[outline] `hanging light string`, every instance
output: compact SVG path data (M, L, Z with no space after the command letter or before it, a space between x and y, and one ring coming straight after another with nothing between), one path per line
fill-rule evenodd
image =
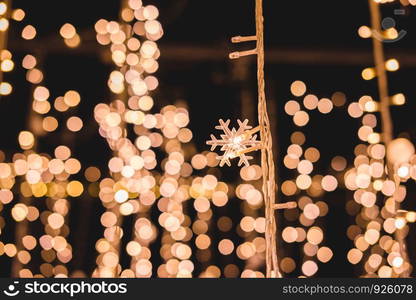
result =
M379 35L372 34L373 48L373 52L376 71L378 84L378 88L380 100L380 110L382 125L382 137L385 144L388 145L393 138L393 128L391 116L390 111L390 102L388 92L388 84L386 71L385 66L385 60L383 47L382 42L377 36ZM371 18L371 22L372 30L376 32L381 32L381 21L379 8L379 4L373 0L369 0ZM393 175L393 172L389 172L389 174Z
M8 36L9 22L7 19L11 16L11 10L12 0L5 0L3 3L6 8L5 13L6 19L8 25L7 26L4 30L0 31L0 53L7 49ZM3 68L0 68L0 82L3 86ZM0 91L0 95L4 95L2 91ZM4 57L0 58L3 59L3 58Z
M266 242L266 253L267 277L281 277L278 265L276 237L276 223L274 210L276 189L275 175L275 171L272 148L272 140L265 96L264 63L264 33L262 0L256 0L256 7L255 11L256 23L257 51L257 68L258 90L258 120L261 128L260 133L263 146L261 150L261 163L263 174L263 184L262 188L264 196L265 206L266 228L265 234Z
M378 90L380 99L379 106L382 125L382 138L387 148L393 139L393 124L390 111L390 100L388 92L388 83L385 65L385 59L382 41L379 37L383 35L373 33L381 33L381 21L379 5L375 0L369 0L369 5L370 9L372 32L373 52L376 71L378 84ZM396 231L395 233L395 237L400 247L400 253L404 261L409 261L405 239ZM394 182L397 190L400 184L399 176L395 175L393 163L386 159L388 178ZM400 203L396 199L395 193L392 197L395 199L394 204L394 212L397 213L400 208ZM403 277L409 277L409 269L400 274Z
M281 277L278 264L277 241L277 227L275 214L275 210L280 209L291 209L297 206L295 202L291 202L280 205L275 205L276 197L276 191L275 170L272 146L272 140L269 117L268 117L265 93L264 64L264 49L263 0L255 0L256 36L237 36L230 39L234 43L256 41L256 49L230 53L230 59L237 59L244 56L253 55L257 55L258 104L258 120L259 126L252 128L248 124L248 120L242 122L238 119L239 127L237 131L235 128L229 129L229 120L226 121L220 120L220 126L216 126L216 129L223 130L225 134L221 135L221 139L217 139L214 135L210 135L212 139L206 143L212 146L211 151L220 146L225 155L216 157L221 160L220 166L225 164L230 165L230 159L240 157L239 165L243 164L249 165L248 160L253 158L244 154L254 151L261 150L261 164L263 181L262 187L265 209L265 217L266 269L266 275L268 278L273 277ZM256 132L260 131L260 141L256 141L256 136L251 136Z

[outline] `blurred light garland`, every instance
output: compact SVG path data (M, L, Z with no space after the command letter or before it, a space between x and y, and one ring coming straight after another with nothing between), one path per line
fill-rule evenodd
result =
M263 4L262 0L255 0L256 36L246 36L248 37L237 36L232 38L233 43L256 41L256 48L252 50L234 52L229 55L230 59L237 59L244 56L251 55L257 55L258 104L258 118L259 126L255 128L255 132L260 130L260 143L256 142L247 125L248 120L242 123L239 120L239 127L238 131L228 129L228 124L220 120L220 126L216 129L222 129L226 134L221 136L223 140L219 141L213 135L211 140L206 143L212 146L212 151L217 145L222 145L223 156L218 157L221 161L220 165L226 163L230 165L229 158L240 157L239 165L244 162L247 167L249 157L246 157L246 153L261 149L261 164L263 185L262 188L265 206L266 269L266 277L282 277L279 268L277 250L277 227L275 216L275 209L281 209L292 208L292 205L279 207L275 206L276 189L275 172L270 124L265 96L264 63L264 38L263 15ZM247 149L247 145L252 146Z
M319 266L313 258L323 263L328 263L333 257L333 250L326 246L320 246L325 241L325 230L318 222L319 218L328 214L328 206L323 200L313 201L324 197L325 193L335 191L339 186L337 177L330 174L325 175L315 174L317 170L316 165L322 157L317 147L308 147L308 142L305 134L300 131L294 131L291 135L291 142L283 159L283 163L286 168L296 173L296 178L283 181L281 188L282 193L287 197L297 197L297 209L285 212L285 218L289 221L299 220L300 226L286 226L282 231L282 240L289 244L296 243L302 243L303 261L300 267L303 276L311 277L318 272ZM291 94L297 98L303 98L303 101L293 100L287 101L284 107L286 114L292 117L292 121L297 127L304 128L308 125L313 111L326 115L334 113L335 108L342 107L345 102L344 96L336 92L331 99L327 98L319 99L316 95L307 93L308 89L304 81L293 81L290 87ZM283 272L292 273L296 267L296 262L288 256L282 259L281 266Z
M99 125L99 133L107 142L113 154L108 163L109 176L101 178L101 171L92 165L84 169L85 184L71 178L81 172L81 162L75 158L69 144L56 146L53 154L37 153L37 146L43 142L42 138L60 129L76 134L83 129L83 120L75 115L69 116L82 100L78 92L72 89L50 101L53 91L43 85L42 56L27 53L22 61L33 97L26 130L20 132L17 138L22 151L14 153L10 162L5 162L4 153L0 151L0 212L9 204L11 216L16 223L15 242L0 243L0 254L13 258L12 275L22 277L64 277L89 276L82 270L69 270L67 265L75 254L69 241L70 228L68 224L71 198L83 197L84 190L100 199L105 211L100 218L104 234L94 243L98 253L92 277L220 277L222 273L227 277L278 277L294 272L298 263L303 276L314 276L319 268L317 261L327 264L333 257L332 249L321 245L326 242L324 228L319 226L319 218L328 214L328 206L322 199L323 194L345 187L353 192L353 199L346 203L347 212L356 220L346 233L355 245L346 256L351 264L362 263L367 277L408 277L413 267L409 260L405 241L409 228L408 224L416 222L416 212L400 208L406 197L406 182L416 178L416 158L414 145L405 137L394 138L389 105L402 105L407 101L404 93L389 96L386 71L395 72L401 67L395 57L385 61L382 40L394 40L399 35L395 27L381 31L379 4L395 1L369 0L372 27L362 26L358 32L361 37L373 39L375 66L362 70L362 79L371 80L377 77L380 102L367 95L348 105L347 112L353 118L362 118L357 137L364 143L354 147L355 158L350 168L344 156L335 156L331 161L331 169L327 175L318 174L316 166L321 154L317 148L307 146L305 133L294 131L282 162L286 168L295 172L296 177L283 181L281 191L284 196L297 200L275 204L276 186L271 133L265 98L262 0L256 0L256 36L233 36L232 43L256 41L256 49L230 53L231 59L257 54L258 104L258 126L252 128L246 120L238 122L239 129L230 128L230 119L215 128L223 131L218 140L213 134L207 144L224 152L216 161L214 152L197 153L192 143L192 133L187 127L191 118L185 104L179 102L165 106L157 113L152 113L155 103L151 94L158 88L158 79L153 75L157 71L160 52L157 42L163 35L158 9L152 5L144 6L141 0L125 0L121 4L119 21L98 20L95 25L96 37L99 44L108 46L114 70L109 74L108 87L114 95L110 104L100 103L94 108L94 117ZM346 101L344 94L337 92L330 99L308 94L306 84L295 80L290 88L292 94L304 101L290 100L283 107L298 128L309 124L311 111L316 109L323 114L330 114L335 107L342 107ZM12 85L3 81L4 73L14 70L13 54L7 49L7 34L10 20L22 21L26 13L20 9L11 10L11 1L0 1L0 95L12 93ZM230 160L238 157L242 182L235 186L219 180L217 165L232 165ZM243 216L235 225L230 217L223 215L214 223L216 209L226 205L234 195L243 201L241 207ZM76 48L83 42L74 25L65 22L58 31L67 47ZM281 234L284 244L302 243L303 256L301 264L276 247ZM241 273L237 264L229 263L222 270L213 261L217 250L222 257L234 254L246 263ZM286 226L278 233L274 211L284 209L284 218L301 225ZM36 27L26 23L20 35L25 41L37 38ZM261 165L249 164L249 153L261 150ZM44 226L38 237L27 224L38 221ZM239 244L227 237L234 226L243 243ZM129 218L133 220L130 237L125 238L126 222ZM60 128L56 113L65 113L65 128ZM40 266L31 266L30 262L39 249ZM161 266L154 266L151 258L158 254L162 260ZM381 133L376 132L378 111L381 115ZM128 264L122 265L121 257L126 254L130 257ZM0 233L5 230L5 220L0 217ZM402 5L416 5L413 1L401 0ZM264 204L264 217L256 213ZM160 212L156 222L152 212L156 209ZM152 246L160 243L160 248L152 253ZM258 270L266 263L265 275ZM212 234L217 229L222 233L217 237Z
M372 37L375 64L375 68L368 68L364 70L362 75L365 80L370 80L377 77L380 101L376 102L371 96L362 96L358 102L351 103L348 109L349 114L355 119L363 116L362 121L363 126L358 131L358 137L369 145L360 144L355 149L356 157L354 163L355 167L347 171L344 178L346 187L354 191L354 201L360 205L361 209L351 200L347 205L347 211L353 215L357 213L356 220L357 225L349 226L347 236L354 241L355 248L349 251L347 257L350 263L357 264L362 260L364 264L365 276L372 277L409 277L412 267L408 259L405 240L408 231L408 227L401 217L397 217L400 211L400 203L406 199L406 187L402 184L412 177L411 166L414 162L415 149L412 143L404 138L393 139L393 124L390 114L390 105L397 105L404 104L404 96L400 94L390 97L388 93L388 84L386 71L396 71L399 67L397 59L384 60L383 41L397 39L397 30L391 27L382 32L379 4L386 1L379 1L369 0L372 30L365 26L360 28L359 35L364 38ZM374 132L378 120L372 112L380 111L382 134ZM380 206L376 205L380 198L385 200Z
M12 85L4 80L4 72L8 72L12 71L14 67L14 63L12 59L12 53L7 50L7 42L8 32L10 25L10 19L14 19L14 13L11 8L12 2L11 0L6 0L1 2L0 3L0 95L4 96L9 95L12 91Z

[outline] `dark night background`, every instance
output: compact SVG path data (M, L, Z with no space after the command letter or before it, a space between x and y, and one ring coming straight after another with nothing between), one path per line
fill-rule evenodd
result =
M282 161L292 132L297 130L290 117L284 113L284 103L291 99L290 84L297 79L307 83L309 93L328 98L335 92L344 92L348 103L327 116L312 111L310 124L300 130L306 133L306 145L316 147L322 152L317 167L319 174L328 173L331 157L341 155L352 161L354 147L359 141L356 133L360 125L360 119L349 118L346 109L349 102L356 101L363 95L371 95L377 100L376 80L364 81L361 77L362 70L373 65L371 39L360 39L357 33L359 26L369 25L368 1L286 1L264 0L266 57L266 93L277 137L275 141L279 182L291 178L294 174L283 167ZM104 140L97 133L98 128L93 117L93 107L100 102L107 102L112 98L105 82L113 66L105 58L108 48L95 42L93 26L98 19L118 20L120 0L94 1L31 1L15 0L12 7L25 9L26 17L22 22L11 22L8 47L13 54L15 69L4 77L14 86L13 94L0 98L0 147L7 155L7 161L18 148L17 137L19 131L26 129L31 97L30 85L25 79L25 71L21 66L21 60L27 53L32 53L41 60L39 64L44 73L44 84L51 90L51 100L74 88L81 94L82 100L76 113L85 122L81 134L58 129L40 140L40 151L48 152L61 143L68 144L84 167L95 165L106 175L106 163L111 154ZM158 43L161 50L157 74L160 84L155 94L156 109L184 98L188 103L194 140L199 151L209 150L205 143L219 118L228 119L249 118L253 124L256 117L256 83L255 62L252 57L234 61L227 60L228 53L255 46L248 44L231 44L230 37L237 35L250 35L255 33L253 0L204 1L190 0L143 0L144 4L155 4L159 9L164 36ZM403 106L392 107L395 135L404 135L416 142L415 100L416 57L414 53L416 42L416 8L407 8L405 16L393 16L396 5L383 5L383 15L396 18L398 28L408 30L407 36L399 42L385 45L386 59L396 57L402 65L398 72L389 73L390 94L405 93L408 102ZM328 264L319 264L318 277L354 277L360 274L360 268L347 263L346 255L353 243L346 237L346 228L355 221L345 213L345 203L353 194L342 188L335 192L326 194L323 200L329 205L329 214L319 221L325 232L325 245L333 249L334 257ZM95 265L96 252L93 245L102 233L99 216L103 209L99 199L87 197L71 200L70 239L75 255L69 266L70 270L83 269L90 275ZM59 34L59 27L68 22L75 26L82 39L81 45L75 49L67 48ZM34 24L39 34L34 41L26 41L20 38L21 29L27 24ZM404 207L416 211L415 186L413 181L407 183L408 193ZM412 225L408 240L411 261L416 262L416 227ZM239 206L231 201L226 207L217 210L222 214L240 218ZM224 181L231 182L238 178L238 167L220 169ZM0 277L10 276L10 257L0 256ZM13 241L13 224L6 218L6 226L2 233L2 240ZM243 63L248 63L249 73L245 78L237 78L235 69ZM292 247L285 249L285 255L298 256L300 251ZM248 93L248 102L242 104L242 92ZM221 265L224 258L214 257L213 263ZM32 232L42 230L41 225L33 225ZM227 261L244 265L237 257ZM292 200L283 196L280 201ZM39 259L34 255L32 263ZM156 257L151 259L158 265Z

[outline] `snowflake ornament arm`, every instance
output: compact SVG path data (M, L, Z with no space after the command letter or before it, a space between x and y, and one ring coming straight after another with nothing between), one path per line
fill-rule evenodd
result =
M216 139L215 135L211 134L211 140L207 141L207 145L211 145L211 151L215 150L217 146L222 148L219 150L223 151L223 155L217 157L220 162L221 167L225 164L231 166L230 159L237 157L239 157L238 167L244 163L247 167L250 161L253 157L246 155L246 153L257 150L261 148L261 141L257 141L257 135L252 135L259 130L259 126L253 129L248 124L249 121L247 119L243 121L237 120L239 126L237 130L234 128L230 129L230 120L224 121L220 118L219 123L215 128L224 132L220 135L220 139Z

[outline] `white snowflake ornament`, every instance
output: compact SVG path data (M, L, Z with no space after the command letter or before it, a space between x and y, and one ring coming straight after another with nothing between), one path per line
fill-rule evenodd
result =
M225 133L220 135L220 139L218 139L211 133L211 140L207 141L207 145L211 145L211 152L218 146L223 153L223 156L216 156L220 163L221 168L225 164L231 166L230 158L231 159L239 157L239 161L238 166L240 166L244 163L247 167L249 164L249 160L254 158L245 154L248 152L258 150L261 145L261 141L256 140L257 136L247 132L253 127L248 125L248 121L247 119L242 122L237 120L239 127L237 130L235 128L229 129L230 120L224 121L220 118L219 123L215 128L224 132Z

